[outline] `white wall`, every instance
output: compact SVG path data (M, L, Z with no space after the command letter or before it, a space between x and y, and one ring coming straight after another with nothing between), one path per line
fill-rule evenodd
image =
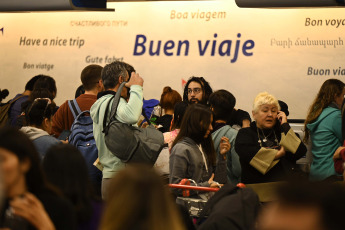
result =
M250 112L254 97L261 91L267 91L289 104L290 118L305 118L307 109L321 85L327 78L337 78L345 81L345 32L345 17L342 8L279 9L239 9L233 1L219 0L217 1L108 3L108 8L115 8L115 12L55 12L33 13L0 13L0 20L0 48L0 88L10 89L10 98L22 91L27 80L38 74L46 74L56 78L58 90L56 101L59 105L66 99L73 98L75 90L81 83L79 78L81 70L87 65L87 56L102 58L99 64L105 65L105 57L115 57L132 64L145 80L144 91L146 99L159 97L164 86L168 85L182 93L182 79L186 80L191 76L204 76L210 83L213 89L227 89L237 97L237 106ZM144 35L147 40L145 44L146 52L141 55L134 55L136 39L138 35ZM155 51L158 41L162 42L159 56L149 54L149 41L153 41ZM189 41L188 55L185 55L185 45L181 50L179 57L177 53L178 41ZM307 74L310 67L314 69L322 69L329 70L329 75L321 75ZM164 53L164 45L169 41L167 47L174 43L175 47L165 50L169 56ZM51 40L62 39L60 45L52 45ZM50 70L36 64L54 65ZM203 56L201 52L209 39L209 44ZM137 53L142 52L142 46L137 46ZM215 54L211 55L213 43L215 46ZM238 57L234 59L236 48L238 46ZM219 55L219 45L223 50ZM34 68L26 68L28 64ZM340 69L340 75L335 71ZM75 40L74 44L69 42Z

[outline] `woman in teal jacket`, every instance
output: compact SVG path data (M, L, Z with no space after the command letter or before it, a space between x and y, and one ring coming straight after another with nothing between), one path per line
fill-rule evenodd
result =
M314 181L324 180L329 177L337 174L334 167L333 160L333 155L337 148L342 145L341 116L340 108L344 99L345 91L345 85L342 81L335 79L328 79L323 84L309 110L305 123L305 141L308 141L309 137L311 138L312 146L313 161L311 166L309 178Z

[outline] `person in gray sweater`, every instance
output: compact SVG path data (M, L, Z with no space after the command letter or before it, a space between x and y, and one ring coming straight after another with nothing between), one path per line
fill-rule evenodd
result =
M226 155L225 153L229 151L230 147L229 141L224 141L220 143L220 154L217 159L211 135L213 118L211 110L206 106L199 104L193 104L188 107L183 119L182 122L180 131L173 144L170 157L170 176L169 183L174 184L178 184L181 180L185 178L194 180L197 184L197 186L210 187L217 187L221 184L227 183L226 168ZM174 189L173 191L177 196L181 195L182 191Z

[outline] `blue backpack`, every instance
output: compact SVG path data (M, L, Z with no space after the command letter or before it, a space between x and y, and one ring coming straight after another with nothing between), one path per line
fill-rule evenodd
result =
M96 191L100 189L102 178L102 172L95 166L93 164L98 157L98 151L94 137L93 132L93 122L90 116L86 115L91 113L87 110L85 111L81 111L75 99L73 100L69 100L68 104L71 111L75 120L72 125L70 130L71 132L68 139L69 143L77 147L77 148L81 153L86 161L91 181L96 187Z

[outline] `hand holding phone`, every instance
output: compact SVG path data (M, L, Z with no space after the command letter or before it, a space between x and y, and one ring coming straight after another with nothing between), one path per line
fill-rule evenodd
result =
M287 118L286 114L282 111L279 111L277 117L277 118L281 125L285 123L287 123Z

